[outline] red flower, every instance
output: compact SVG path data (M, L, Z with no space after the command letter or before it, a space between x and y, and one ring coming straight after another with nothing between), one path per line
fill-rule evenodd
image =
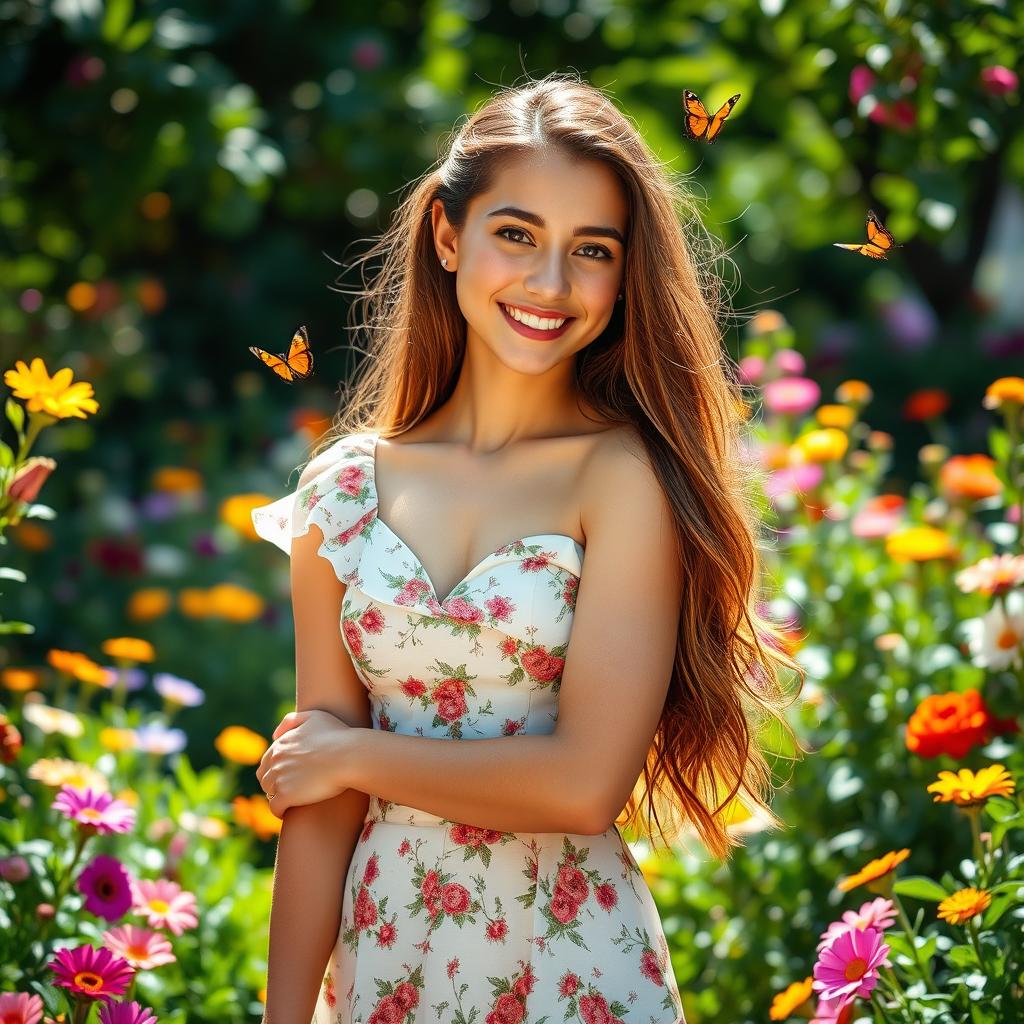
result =
M484 602L484 606L488 613L493 618L502 621L507 621L515 610L515 605L507 598L500 596L494 596Z
M423 681L410 676L404 681L400 683L400 688L405 695L412 698L417 698L426 692L426 686Z
M342 624L342 630L352 654L357 660L362 658L364 653L362 635L358 625L352 619L345 619Z
M533 678L543 682L553 681L561 675L564 665L564 659L549 653L541 646L537 645L529 648L520 655L520 662L524 670Z
M362 490L365 477L363 469L354 465L347 465L336 475L335 484L341 491L353 496L359 496Z
M360 931L371 926L376 923L378 915L376 906L366 886L361 886L356 899L354 910L354 920L356 929Z
M390 948L395 942L397 935L397 931L394 925L385 923L378 929L377 944L379 948Z
M470 895L468 889L458 883L448 883L441 888L440 893L441 906L447 914L458 914L465 913L470 905Z
M640 958L640 971L643 976L655 984L660 986L664 983L662 973L662 969L653 950L644 950Z
M385 624L384 616L380 610L376 608L370 608L363 613L359 619L359 623L363 630L368 633L376 634L381 632Z
M367 1024L400 1024L407 1013L394 994L385 996L373 1011L368 1018Z
M421 887L421 891L425 899L433 898L438 892L440 887L439 882L439 876L436 870L430 870L425 873Z
M559 868L556 885L566 891L578 902L583 902L589 895L589 885L585 875L579 868L566 864Z
M550 904L551 913L560 923L566 924L576 919L580 905L563 889L556 887Z
M924 699L915 710L907 724L906 745L910 751L926 758L932 758L944 754L957 758L964 757L973 747L987 743L993 734L1016 731L1018 727L1013 718L999 719L992 716L979 691L972 689L962 693L934 694Z
M419 994L415 986L410 981L404 981L397 986L394 993L394 998L406 1011L418 1005L419 1001Z
M45 481L56 466L56 462L51 458L39 456L33 456L26 460L24 464L16 471L8 487L8 494L11 499L26 502L34 501Z
M522 1002L511 993L505 993L499 996L493 1011L493 1016L496 1024L520 1024L525 1014L525 1009Z
M608 911L612 910L618 903L617 891L611 883L606 883L595 887L595 897L596 901L601 908Z
M567 972L559 981L559 992L561 996L572 996L578 991L580 984L580 978L571 972Z
M379 875L379 856L375 853L369 857L364 871L363 880L363 884L367 886L371 885Z
M505 939L508 931L507 923L503 918L489 923L486 930L486 936L489 941L501 941Z

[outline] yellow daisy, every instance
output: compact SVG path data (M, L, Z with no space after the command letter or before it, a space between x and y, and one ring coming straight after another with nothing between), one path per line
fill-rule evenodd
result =
M952 924L964 924L976 915L981 913L990 905L992 897L990 892L969 887L954 893L939 903L937 913L940 918Z
M15 368L4 372L4 383L11 388L15 398L26 400L28 412L41 413L60 419L73 417L86 419L86 413L95 413L99 407L93 396L93 385L87 382L72 383L74 374L72 369L66 367L59 370L51 378L41 357L34 357L29 367L23 360L16 360Z
M962 768L955 772L947 770L940 771L938 779L927 787L927 791L935 794L933 802L952 802L962 807L976 806L984 803L989 797L997 795L1008 796L1014 792L1015 784L1012 777L1002 764L994 764L985 767L976 773L967 768Z

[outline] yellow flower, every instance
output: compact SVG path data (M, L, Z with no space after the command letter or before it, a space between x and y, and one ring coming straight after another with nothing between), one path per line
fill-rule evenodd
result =
M935 794L934 802L952 802L963 808L983 804L989 797L997 795L1008 796L1014 792L1015 784L1011 776L1002 764L994 764L985 767L976 773L967 768L961 768L956 772L945 770L939 772L938 780L928 786L927 791Z
M225 583L212 586L207 593L208 602L207 610L208 614L233 622L242 623L254 621L262 615L265 607L263 600L255 592L234 584Z
M137 748L137 737L132 730L113 727L105 727L100 731L99 738L100 744L106 749L115 753Z
M812 997L812 988L813 976L809 976L802 981L793 982L782 992L775 995L770 1008L769 1014L770 1020L786 1020L795 1015L800 1008Z
M837 884L837 888L845 892L864 884L879 880L890 874L901 863L910 855L909 847L896 851L888 852L881 857L872 860L858 872L842 880Z
M937 911L938 916L951 924L964 924L976 915L982 913L991 903L991 893L986 890L981 890L971 887L967 887L954 893L939 903Z
M192 619L204 619L209 617L211 603L206 590L198 587L187 587L178 592L178 606L183 615Z
M115 794L116 798L133 807L138 807L140 799L139 795L134 789L126 788Z
M799 451L805 461L817 463L835 461L842 458L848 447L848 437L843 431L830 427L821 429L813 430L800 436L794 443L794 447Z
M51 378L41 357L34 357L29 367L23 360L16 360L15 369L5 371L4 383L12 389L14 397L27 400L27 409L31 414L40 412L59 419L73 417L86 419L86 413L95 413L99 407L93 396L93 386L87 382L72 383L74 373L72 369L66 367L59 370Z
M35 689L38 685L40 680L40 673L34 670L12 667L0 670L0 682L5 688L14 692L24 692Z
M220 732L214 742L216 749L226 759L242 765L258 764L269 745L267 741L257 733L243 726L228 726Z
M997 379L989 385L982 403L985 408L994 409L1000 408L1005 404L1024 404L1024 378L1011 376Z
M109 688L112 684L111 673L107 670L82 653L57 649L50 649L47 654L47 660L50 665L59 671L63 672L80 681Z
M852 379L840 383L835 390L835 397L837 401L845 404L866 405L873 396L873 391L867 383L860 380Z
M173 601L167 588L152 587L138 589L130 596L126 609L128 617L134 621L149 621L158 618L167 613Z
M818 407L815 413L817 422L823 427L830 427L842 430L848 430L856 420L857 416L855 409L848 405L836 404L825 404Z
M274 500L263 494L257 493L245 493L232 496L223 501L220 507L220 519L247 539L252 540L258 540L251 518L251 510Z
M152 662L156 656L154 646L144 639L132 637L119 637L106 640L101 646L101 650L110 657L139 662Z
M28 769L29 777L37 780L48 786L58 788L66 783L81 788L91 787L94 792L107 792L109 788L106 777L100 772L86 763L60 758L42 758L34 762Z
M910 561L921 562L937 559L953 558L957 553L950 536L942 530L928 526L912 526L890 534L886 539L886 550L889 557L897 561Z

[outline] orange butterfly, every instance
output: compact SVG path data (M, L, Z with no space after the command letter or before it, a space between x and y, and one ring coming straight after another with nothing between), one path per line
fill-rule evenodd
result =
M711 116L695 93L687 88L683 95L683 105L685 113L684 127L689 138L696 140L702 139L709 143L713 142L719 133L725 121L741 94L736 94L731 97Z
M854 244L846 243L833 243L834 246L854 251L874 259L886 259L890 250L899 246L891 234L873 211L869 210L867 216L867 242Z
M300 326L293 336L287 355L275 355L254 346L249 346L249 350L286 382L291 383L308 377L312 374L313 360L307 332L305 326Z

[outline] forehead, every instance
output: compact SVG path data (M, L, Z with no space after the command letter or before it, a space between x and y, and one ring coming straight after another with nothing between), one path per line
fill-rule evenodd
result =
M602 161L589 159L573 159L555 148L510 156L497 169L490 190L476 197L472 205L477 216L484 216L496 206L514 206L540 215L549 225L606 224L625 231L628 214L628 204L624 187L610 165Z

